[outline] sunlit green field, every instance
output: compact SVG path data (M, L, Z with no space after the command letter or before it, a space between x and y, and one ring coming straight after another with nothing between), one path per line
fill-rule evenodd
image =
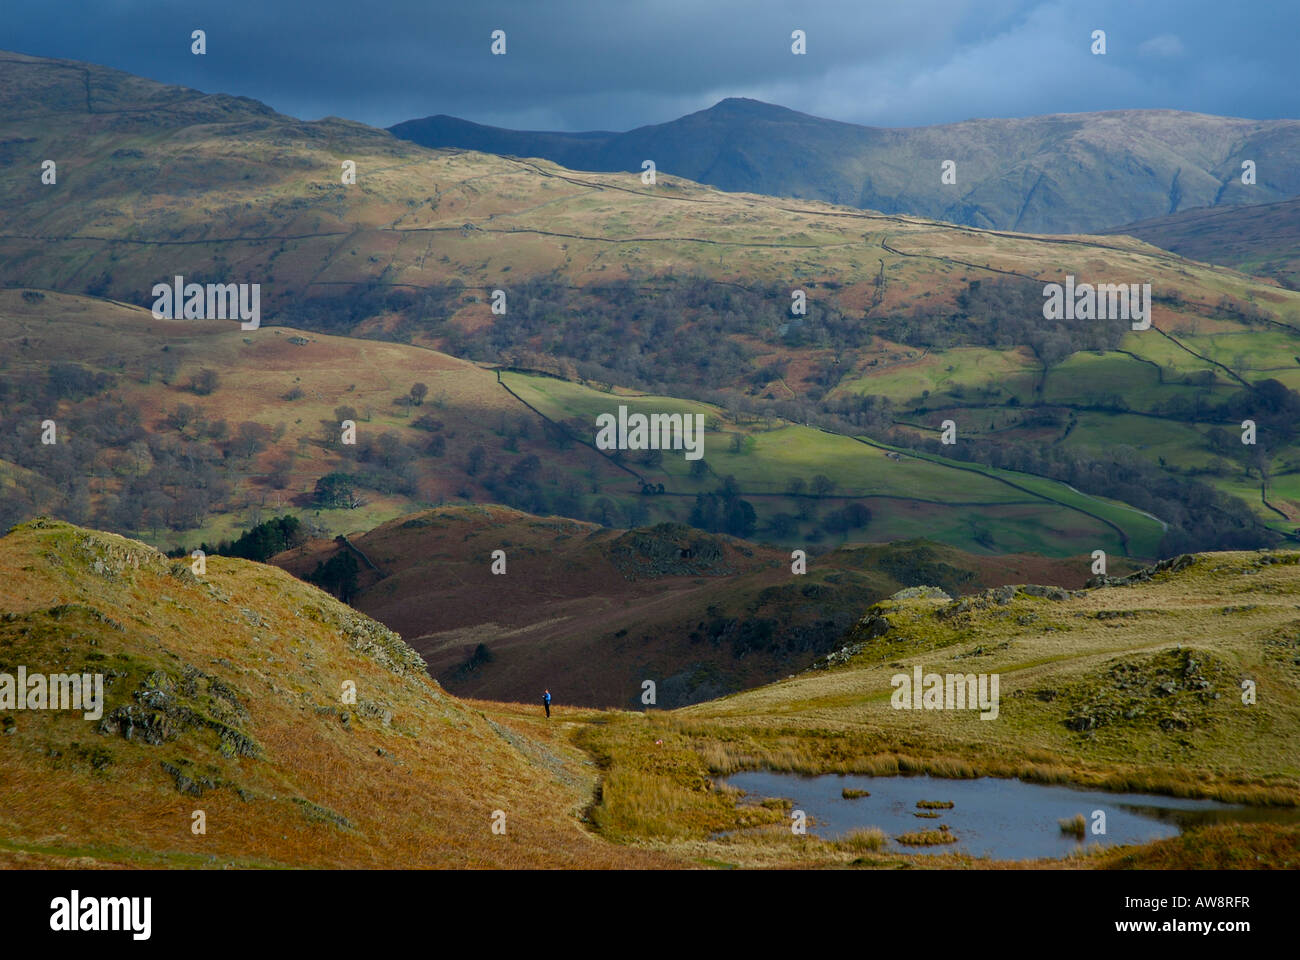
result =
M922 535L978 552L1038 552L1054 556L1084 555L1096 549L1154 557L1162 531L1157 522L1130 508L1079 493L1052 480L932 457L919 457L899 451L898 460L888 455L894 448L799 425L777 421L736 424L716 407L674 399L610 394L577 383L505 371L501 377L520 397L552 419L587 424L594 439L596 417L626 404L630 412L699 413L706 418L704 457L710 473L701 479L690 477L690 461L670 450L659 469L642 469L649 481L661 476L668 490L691 494L716 488L723 477L734 477L744 497L751 499L760 517L798 510L797 498L786 495L790 481L822 475L834 484L825 500L839 507L845 498L868 498L874 519L859 539L874 541ZM732 437L745 440L740 452L732 449Z

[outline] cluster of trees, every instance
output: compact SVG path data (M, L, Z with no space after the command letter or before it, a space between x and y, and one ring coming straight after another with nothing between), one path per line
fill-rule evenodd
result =
M346 604L355 596L358 589L358 581L359 567L350 550L345 548L326 561L318 562L312 573L306 577L309 582L334 595Z
M47 371L44 394L46 400L56 402L63 400L79 401L110 389L116 384L116 377L110 374L90 370L78 364L69 362L57 362L50 365Z
M727 287L699 278L657 280L652 286L628 281L577 290L557 282L536 279L510 289L507 312L472 332L449 323L432 330L450 352L475 359L508 362L525 351L575 360L588 379L639 386L683 382L723 388L744 375L751 365L751 352L733 339L736 335L755 335L779 325L780 303L735 287ZM789 295L786 291L784 308L788 311Z
M383 313L402 317L381 335L408 343L416 331L434 339L449 353L473 359L510 364L525 356L564 358L586 379L645 389L728 389L748 379L764 383L781 376L780 364L760 370L754 362L755 351L737 338L756 338L777 347L831 349L841 360L818 368L828 390L851 364L849 352L869 344L874 331L857 316L849 316L815 294L816 283L807 283L806 313L793 317L790 285L760 284L748 287L699 276L634 278L578 288L554 278L534 278L507 288L507 312L468 332L446 318L470 300L483 301L485 291L469 291L457 282L415 293L368 286L340 296L286 307L276 318L284 323L334 333L351 333L368 318Z
M1208 412L1206 418L1227 421L1234 425L1230 428L1216 426L1207 431L1204 445L1217 456L1203 472L1227 476L1239 471L1249 478L1267 481L1274 469L1274 462L1279 453L1294 444L1300 431L1300 395L1273 378L1237 391L1223 403ZM1254 443L1242 443L1243 433L1240 423L1254 421ZM1295 469L1296 463L1283 464L1283 469Z
M418 494L420 474L419 461L424 456L442 456L446 446L446 435L442 432L442 423L431 417L423 417L413 425L433 434L428 440L410 439L395 431L358 430L355 443L341 443L340 424L345 421L359 422L360 418L355 408L344 404L334 410L335 420L321 420L321 438L327 449L351 462L345 469L321 478L317 483L315 498L318 506L330 508L360 506L361 502L354 488L363 487L380 492L414 496ZM345 489L344 477L351 486Z
M291 515L282 515L258 524L243 533L233 541L223 540L214 545L202 541L198 548L207 554L241 558L265 563L273 555L301 545L309 535L299 519ZM171 551L170 556L183 557L190 552L186 547Z
M966 289L956 296L956 310L939 310L920 304L909 314L885 320L883 332L886 337L909 345L933 349L946 349L958 346L985 346L1003 350L1023 346L1030 348L1045 367L1054 366L1075 352L1089 350L1114 350L1131 327L1131 320L1116 318L1086 320L1046 319L1043 314L1044 298L1042 283L1018 278L971 280Z
M194 448L185 438L150 433L141 422L139 411L104 393L90 395L85 391L111 389L113 377L59 362L33 384L30 377L0 378L0 397L6 409L6 429L0 432L0 457L30 471L17 474L0 507L0 519L12 524L40 512L51 512L77 523L92 522L118 529L184 529L200 523L212 501L226 498L231 488L220 466L220 454ZM54 420L55 444L41 443L44 420ZM92 510L92 486L116 491L100 498L98 510Z
M114 391L118 377L74 363L56 361L43 371L27 371L0 378L0 400L6 411L6 429L0 431L0 458L25 468L0 501L0 522L12 524L44 511L76 522L129 531L187 530L202 525L212 512L234 509L238 474L248 472L251 460L284 435L285 426L270 427L250 421L232 425L222 418L208 418L197 404L177 403L150 429L135 406L125 404ZM273 467L271 483L278 488L286 486L292 458L282 458ZM55 444L41 443L44 420L55 421Z
M871 510L861 503L852 502L839 509L829 512L823 520L823 528L829 532L837 534L850 532L866 528L871 523L872 515Z
M278 304L274 320L284 325L339 335L351 335L365 320L382 315L398 317L398 324L390 326L381 336L399 342L409 342L416 332L424 331L457 308L466 295L465 287L458 280L441 286L425 288L419 291L396 288L376 282L350 289L336 295L293 300Z
M316 507L323 509L355 509L363 505L365 501L357 489L357 482L354 475L344 472L334 471L324 475L317 480L313 493L313 502Z
M751 503L741 498L739 487L734 477L727 476L721 487L711 492L697 494L690 515L690 525L712 532L720 532L743 538L752 538L757 525L756 513Z

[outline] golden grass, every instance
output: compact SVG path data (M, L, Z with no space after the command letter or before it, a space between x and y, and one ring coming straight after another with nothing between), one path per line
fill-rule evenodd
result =
M862 655L847 667L803 674L794 679L644 720L614 714L598 731L582 731L603 744L613 779L624 762L643 763L645 740L662 739L676 753L675 774L660 780L654 806L670 804L663 791L674 793L680 814L669 831L630 789L620 792L610 813L620 823L620 838L646 838L637 821L654 827L661 849L744 849L743 862L767 866L793 856L801 862L838 862L834 850L792 845L785 824L743 822L757 808L727 789L705 790L707 779L757 769L804 774L927 775L950 778L994 776L1115 791L1216 798L1227 802L1292 806L1300 800L1296 755L1289 745L1300 740L1297 684L1265 658L1261 639L1294 620L1292 601L1298 578L1295 563L1259 563L1259 554L1207 554L1188 571L1131 588L1096 590L1056 603L1016 599L999 618L972 616L954 639L925 638L927 608L913 614L901 603L888 613L900 634L920 639L926 669L944 670L951 654L1010 638L1003 671L1001 717L993 723L942 711L916 713L888 708L888 676L897 668L877 663L900 656L899 647ZM1262 711L1220 710L1208 731L1185 732L1133 724L1112 744L1069 731L1058 705L1018 692L1094 680L1110 661L1131 651L1142 657L1190 640L1197 617L1212 617L1216 635L1212 656L1270 680L1272 702ZM1125 618L1096 619L1094 610L1147 610L1141 633L1105 626ZM1250 570L1248 585L1256 607L1227 619L1218 613L1241 588L1241 570ZM1099 866L1112 854L1088 849L1063 860L1037 861L1032 866ZM1017 615L1034 610L1062 630L1007 630ZM919 814L952 806L948 801L921 801ZM946 843L951 830L918 833ZM979 670L999 669L998 659L989 657ZM1013 667L1032 662L1021 680ZM1034 645L1045 646L1051 655L1037 655ZM1204 834L1210 843L1223 834Z
M1180 870L1219 870L1300 869L1300 826L1259 823L1218 824L1197 829L1138 848L1131 847L1097 852L1093 857L1096 866L1107 869Z
M839 843L847 849L855 853L880 851L885 847L887 840L885 833L878 828L861 828L850 831L840 838Z
M195 678L197 693L178 697L200 722L172 716L173 735L157 745L98 731L94 722L56 711L18 712L0 760L5 792L0 828L7 857L39 857L54 865L70 857L117 865L163 866L458 867L650 867L674 862L662 855L611 845L583 828L580 815L591 799L596 777L562 733L516 718L495 719L442 693L412 651L383 628L279 570L241 561L210 557L202 579L138 542L39 520L0 540L0 662L38 672L110 669L117 674L105 688L105 719L124 706L141 707L135 695L146 678L166 674L182 690L186 676ZM214 689L228 689L246 713L232 727L255 745L254 756L227 755L208 720L222 716ZM202 795L181 793L164 763L190 774ZM356 683L357 704L341 704L342 681ZM206 813L206 834L191 833L193 811ZM504 812L506 833L493 833L493 813Z

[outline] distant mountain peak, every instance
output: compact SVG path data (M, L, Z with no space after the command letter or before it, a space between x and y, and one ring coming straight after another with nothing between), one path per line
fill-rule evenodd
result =
M706 114L726 114L735 116L758 117L770 116L775 117L787 117L799 113L786 107L750 98L740 97L728 97L719 101L711 107L698 112Z
M753 98L743 97L728 97L719 101L714 105L714 109L725 107L743 107L776 108L776 105L771 104Z

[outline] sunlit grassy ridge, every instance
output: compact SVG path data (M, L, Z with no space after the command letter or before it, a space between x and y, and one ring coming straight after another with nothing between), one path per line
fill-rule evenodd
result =
M923 598L887 601L874 607L845 642L862 645L849 664L682 711L681 716L722 723L752 713L781 718L780 726L852 725L930 744L927 754L949 745L977 763L1014 743L1018 753L1047 752L1081 763L1141 763L1152 778L1160 767L1205 765L1226 781L1238 776L1261 787L1273 782L1293 791L1300 776L1300 675L1299 554L1201 554L1186 568L1131 585L1095 588L1060 599L1005 588L951 603ZM889 680L902 665L940 673L998 673L1003 703L997 721L982 721L975 712L891 710ZM1122 662L1156 675L1152 658L1192 658L1217 675L1184 703L1185 689L1164 697L1153 682L1132 681L1135 718L1107 715L1104 702L1125 681L1113 679L1114 666ZM1176 701L1188 711L1187 724L1162 730L1158 708ZM1261 692L1257 704L1243 704L1240 683L1251 679ZM1090 716L1098 722L1073 730L1070 720Z
M273 567L212 557L203 576L136 541L38 520L0 539L0 669L105 674L104 726L69 712L5 711L5 743L0 755L0 864L143 866L506 867L653 865L659 860L593 839L577 818L589 801L595 772L558 732L530 717L496 721L445 693L427 676L418 655L389 630ZM193 811L206 813L206 835L192 834ZM492 817L504 811L506 834L492 834ZM355 683L355 703L343 703L344 681Z
M27 176L15 180L3 250L16 283L69 290L105 272L109 291L144 297L158 270L159 243L175 273L206 273L214 266L267 281L269 297L342 283L429 284L455 278L486 289L527 276L559 270L581 285L604 273L649 275L692 268L720 278L831 279L839 286L817 293L862 306L871 300L882 258L887 279L886 308L931 296L937 282L955 285L990 268L1052 278L1065 274L1143 278L1213 304L1223 292L1264 306L1282 319L1300 320L1300 296L1238 273L1189 261L1127 237L1047 238L958 227L922 218L878 214L814 202L721 192L666 175L651 189L635 174L574 173L552 163L449 150L427 150L360 124L333 119L305 124L253 101L158 84L97 66L9 54L0 59L5 82L4 130L40 135L14 144L16 169L34 157L65 156L65 182L77 202ZM355 159L359 178L353 188L340 183L341 159ZM36 236L59 242L59 258L32 244ZM188 202L197 184L205 191L202 205Z

